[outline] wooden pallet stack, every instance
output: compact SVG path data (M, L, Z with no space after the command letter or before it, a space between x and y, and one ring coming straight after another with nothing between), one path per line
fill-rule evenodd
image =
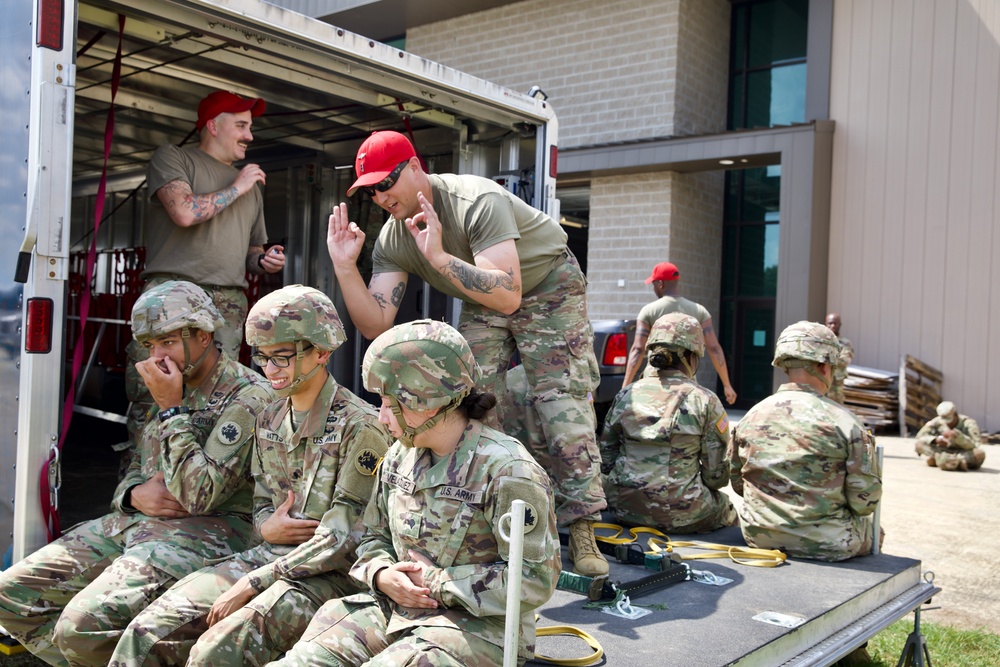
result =
M876 430L896 427L899 411L898 375L893 372L853 365L847 368L848 375L844 383L845 406L861 419L869 429Z
M943 373L910 355L902 355L899 376L899 415L900 435L904 437L913 435L928 421L936 416L936 407L942 400Z

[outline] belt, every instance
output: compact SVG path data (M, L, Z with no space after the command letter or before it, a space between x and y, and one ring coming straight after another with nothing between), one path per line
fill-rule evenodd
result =
M230 286L206 284L178 274L164 273L154 273L146 276L145 279L147 282L156 278L166 278L170 280L175 280L191 282L197 285L206 291L238 290L242 292L245 288L241 286Z

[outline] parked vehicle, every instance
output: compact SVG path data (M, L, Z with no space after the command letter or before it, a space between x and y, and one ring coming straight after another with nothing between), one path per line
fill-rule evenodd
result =
M613 400L622 387L629 351L634 340L636 328L636 320L593 320L591 323L595 331L594 348L600 369L601 381L593 397L599 433L603 428L604 419Z
M159 145L191 140L198 101L215 88L266 99L268 113L255 120L249 158L269 174L263 197L270 239L286 247L284 282L316 285L342 304L325 247L325 213L345 197L357 148L372 130L391 129L409 133L430 171L470 173L491 177L558 220L555 194L557 119L543 97L516 92L260 0L36 0L10 3L0 31L0 59L4 64L0 229L7 238L25 238L19 254L4 248L0 263L8 273L0 291L17 290L0 304L4 349L15 319L25 330L10 362L0 364L2 414L0 496L13 501L0 504L0 552L13 545L12 559L18 560L45 542L46 532L39 500L41 486L59 487L58 462L40 483L40 474L61 440L63 404L70 374L66 351L83 346L87 353L81 375L112 371L128 337L129 306L139 290L147 190L143 187L146 163ZM458 319L454 301L412 282L399 316ZM360 390L357 370L365 341L356 335L334 355L333 372L344 385ZM78 334L81 296L90 290L95 298L86 332ZM359 220L383 217L368 199L351 201ZM103 177L106 181L105 213L95 231L95 202ZM96 238L96 272L86 276L86 250ZM84 411L86 396L71 407ZM93 383L77 380L82 393Z

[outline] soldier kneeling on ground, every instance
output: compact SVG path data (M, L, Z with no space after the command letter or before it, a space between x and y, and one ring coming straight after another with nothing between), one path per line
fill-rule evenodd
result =
M925 424L917 434L915 448L917 454L927 456L927 465L950 471L978 470L985 461L985 451L980 447L981 439L980 431L976 421L965 415L959 414L954 403L950 401L944 401L936 407L937 416Z

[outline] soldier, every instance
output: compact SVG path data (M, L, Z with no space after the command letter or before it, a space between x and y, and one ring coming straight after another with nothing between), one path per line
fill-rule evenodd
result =
M600 443L605 487L611 513L620 521L629 524L655 527L667 533L706 532L738 523L736 512L727 496L720 491L729 481L727 449L730 438L728 417L718 397L698 384L694 377L706 349L702 329L696 318L680 313L668 313L654 323L646 344L647 362L657 373L631 384L618 394L607 416Z
M202 637L201 661L216 652L212 649L223 639L227 650L214 657L214 664L243 664L246 659L261 665L293 644L314 612L328 599L360 591L360 584L346 576L363 530L362 516L373 486L376 468L391 441L388 433L378 422L378 415L370 405L337 383L325 368L332 353L345 341L345 332L333 303L321 291L295 284L265 296L253 307L246 324L247 343L258 348L254 358L281 399L268 405L258 417L254 440L254 525L264 541L257 546L186 577L133 620L117 645L111 665L184 665L197 638L215 621L211 636ZM226 617L266 590L267 602L244 611L233 622ZM284 636L285 644L272 642Z
M648 335L656 320L665 314L673 312L679 312L695 317L701 325L708 354L723 386L726 401L731 405L735 402L737 395L730 382L725 356L714 330L711 315L705 306L680 296L679 289L680 272L672 262L661 262L655 266L645 283L652 284L657 300L649 303L641 309L637 318L635 337L628 357L622 388L627 387L632 381L640 366Z
M282 271L285 262L282 246L273 246L265 253L266 234L261 188L267 176L257 164L247 164L238 170L233 164L245 160L247 147L252 143L251 122L266 109L266 101L219 90L211 93L199 102L195 128L199 134L199 144L179 147L169 143L156 150L147 168L147 180L150 203L147 227L147 254L143 275L146 291L169 280L188 280L208 292L225 323L216 330L216 338L231 359L239 360L243 326L247 311L246 272L260 275ZM126 391L133 404L128 413L129 443L123 443L118 450L134 442L151 402L138 377L126 371ZM147 358L141 345L130 345L127 351L132 364ZM127 468L131 452L126 449L122 454L122 466Z
M841 349L840 357L834 368L833 382L826 396L842 405L845 403L844 382L848 374L847 368L853 362L854 350L851 341L845 337L840 336L841 318L838 313L829 313L826 318L826 324L838 339Z
M803 321L787 327L778 337L773 365L786 371L790 382L780 386L777 392L754 406L736 426L730 452L732 487L745 499L739 517L744 538L749 546L784 549L791 556L836 562L872 551L872 515L882 495L881 476L874 450L874 439L854 415L824 396L832 381L832 370L841 353L834 333L822 324Z
M501 537L500 520L517 498L526 501L519 651L520 663L534 656L534 610L550 598L560 573L560 551L548 477L518 441L481 423L484 416L497 402L494 395L476 391L479 368L465 339L447 324L425 320L395 327L374 340L365 357L362 370L366 388L381 395L380 419L398 439L386 456L366 518L368 530L351 573L371 591L326 603L313 619L300 642L275 665L388 666L404 665L499 666L503 660L508 544Z
M0 624L33 653L52 665L106 665L127 623L172 584L213 560L243 549L251 535L252 490L248 481L254 416L273 398L261 377L228 357L214 342L213 331L222 324L221 316L204 290L189 282L170 281L143 293L132 310L132 335L149 350L149 358L137 367L159 409L147 421L129 471L116 490L110 514L84 524L0 574Z
M917 455L927 455L927 465L949 471L963 471L979 469L985 461L985 452L981 446L981 435L977 422L966 415L959 414L954 403L950 401L944 401L936 407L937 416L926 423L917 434L915 446Z
M505 374L515 347L520 353L551 466L547 469L555 485L556 512L560 526L570 528L569 555L578 573L590 576L607 575L609 565L596 546L592 525L606 506L600 475L599 453L596 442L596 420L589 396L599 381L599 369L593 349L593 331L587 316L586 279L566 245L567 236L556 221L487 179L470 175L426 174L410 142L398 132L374 132L360 147L355 164L358 177L347 194L362 189L391 216L380 231L372 253L374 272L367 287L356 265L366 236L348 216L345 202L333 210L329 224L327 247L352 320L365 337L374 338L393 325L411 272L446 294L463 301L459 328L484 366L483 389L503 398ZM498 427L503 417L491 416L490 426Z

